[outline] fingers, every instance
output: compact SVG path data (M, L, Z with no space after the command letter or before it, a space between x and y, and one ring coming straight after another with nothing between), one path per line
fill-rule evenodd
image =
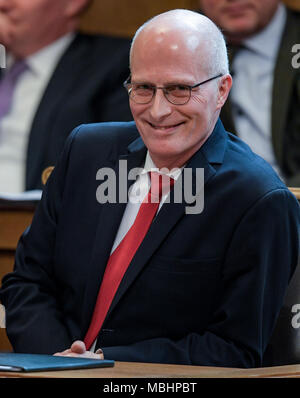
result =
M64 350L64 351L53 354L55 356L77 357L81 357L95 359L102 359L104 358L103 353L101 349L99 349L94 353L90 351L87 351L86 348L85 344L83 341L77 340L71 345L71 348Z
M84 342L79 340L76 340L71 346L71 352L78 354L84 354L86 351L86 347Z
M71 348L67 348L66 350L58 352L55 353L54 356L71 356L74 354L75 357L78 353L80 355L85 353L86 351L85 345L83 341L77 340L71 345Z
M52 354L55 356L64 356L70 353L71 351L71 349L67 349L61 352L59 352Z
M73 356L82 355L86 353L86 347L83 341L77 340L76 341L72 343L71 347L63 351L52 354L55 356Z
M95 353L97 356L98 354L99 359L104 359L104 355L102 349L101 350L100 348L96 350Z
M103 354L98 354L88 351L87 351L84 353L80 354L70 351L70 352L63 354L59 353L53 355L68 357L88 358L91 359L103 359Z

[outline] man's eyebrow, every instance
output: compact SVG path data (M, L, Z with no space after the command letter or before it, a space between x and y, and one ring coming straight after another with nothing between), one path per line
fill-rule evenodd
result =
M188 86L192 86L196 83L192 82L190 82L177 80L175 81L171 81L163 83L163 86L178 85ZM144 84L152 86L155 86L155 84L149 81L144 81L140 80L142 81L131 81L131 83L136 84Z
M141 84L154 85L150 82L145 80L135 80L137 81L131 80L131 83L136 84Z

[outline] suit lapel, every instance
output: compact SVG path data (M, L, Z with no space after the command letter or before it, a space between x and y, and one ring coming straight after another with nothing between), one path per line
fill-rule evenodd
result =
M184 183L185 175L183 171L182 198L184 200L180 203L174 203L174 190L170 196L170 203L164 204L150 227L146 236L136 253L123 278L109 310L107 316L108 317L123 296L156 251L166 238L170 232L185 214L186 208L192 204L185 202L184 187ZM204 168L204 186L216 172L213 163L218 164L222 163L225 149L226 134L223 126L219 119L214 130L214 131L201 149L191 158L186 167L192 169L192 183L193 195L199 195L203 185L196 183L197 173L197 168ZM194 215L187 215L192 217Z
M280 165L282 165L284 153L283 152L283 143L288 110L290 99L292 96L293 83L297 72L297 70L291 66L292 55L291 50L293 45L299 41L298 26L297 21L290 10L288 10L286 24L277 58L274 74L272 101L272 118L271 122L272 128L272 141L276 157Z
M119 203L119 178L120 174L119 161L127 161L127 171L137 167L142 167L146 154L146 149L141 139L139 138L129 146L129 152L121 155L116 161L111 161L102 167L108 167L113 169L116 176L116 196L117 202L113 204L107 203L99 205L99 212L98 225L94 243L92 258L89 268L89 272L84 300L83 322L84 328L88 327L91 318L101 282L114 241L126 207L126 203ZM134 182L133 180L127 180L126 174L127 191Z

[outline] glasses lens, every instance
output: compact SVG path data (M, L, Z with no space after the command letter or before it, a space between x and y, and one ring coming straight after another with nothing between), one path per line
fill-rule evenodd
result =
M130 98L136 102L137 103L141 104L145 104L150 102L153 96L154 90L154 88L148 85L142 84L143 85L136 84L132 84L132 85L129 91Z
M184 104L188 102L190 97L190 89L188 86L178 85L169 85L171 86L166 86L164 89L165 95L170 102L174 104Z
M145 104L150 103L154 95L156 88L150 85L144 84L129 84L125 87L127 87L130 98L135 102L139 104ZM173 104L178 105L184 104L188 102L190 98L191 94L191 90L189 86L179 85L170 85L162 88L164 92L166 99Z

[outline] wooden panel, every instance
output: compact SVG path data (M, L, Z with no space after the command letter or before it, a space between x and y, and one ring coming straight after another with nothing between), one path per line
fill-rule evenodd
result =
M10 352L12 351L12 347L10 343L6 334L6 330L4 328L0 328L0 352Z
M300 10L300 0L284 0L284 3L286 3L286 5L297 10Z
M11 209L0 209L0 250L7 249L15 249L19 238L26 228L31 222L33 214L33 210Z
M101 33L113 35L126 36L131 37L139 26L153 16L168 10L178 8L183 8L195 10L199 8L200 0L121 0L94 0L92 5L85 14L82 19L82 30L91 33ZM292 8L300 10L300 0L284 0L285 3Z
M92 6L87 11L82 20L82 30L91 33L100 33L131 37L139 26L153 16L170 9L181 8L194 9L198 1L192 0L122 0L122 2L118 0L95 0Z

